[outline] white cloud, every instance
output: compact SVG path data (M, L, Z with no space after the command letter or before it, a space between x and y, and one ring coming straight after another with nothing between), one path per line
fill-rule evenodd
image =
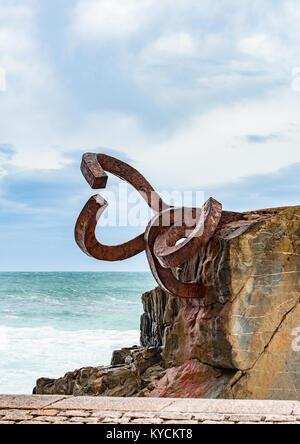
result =
M124 60L129 60L128 65L133 79L138 88L155 104L171 113L174 107L185 108L188 114L192 108L195 113L205 106L209 108L231 100L232 102L253 94L261 95L270 88L280 88L284 83L289 89L291 68L300 64L299 46L300 34L298 15L300 11L300 4L295 1L275 3L268 1L262 5L261 1L241 2L237 5L236 0L228 0L225 7L224 2L183 2L179 0L168 7L168 11L161 10L152 25L155 30L151 35L145 33L140 35L138 48L130 46L126 49L122 48Z
M154 0L79 0L73 12L72 25L73 31L83 38L94 39L99 43L108 38L125 38L138 31L149 19L153 12Z
M41 141L34 149L28 146L25 149L24 145L22 150L18 150L16 154L12 156L11 160L7 162L7 165L12 165L17 168L24 169L51 170L55 170L60 169L69 164L73 162L65 158L59 153L59 151L53 148L43 145Z
M113 48L112 53L117 64L120 76L124 75L151 103L170 113L174 107L183 108L189 113L199 111L204 102L208 108L229 99L236 100L236 96L246 96L248 90L261 96L263 88L290 82L290 74L292 67L300 65L299 49L300 30L298 17L300 13L300 5L298 0L286 0L282 2L267 0L263 3L259 0L240 2L232 0L218 2L191 0L162 0L77 0L71 14L72 45L76 46L81 43L98 54L103 44Z
M256 34L249 37L243 39L239 42L238 47L240 51L248 55L265 60L267 62L273 62L280 59L284 52L284 48L276 39L264 34Z
M31 50L33 45L32 41L28 35L22 30L14 28L2 27L0 29L0 51L3 52L5 51L11 53L18 53L26 51Z
M62 107L62 102L59 85L48 61L44 56L36 32L36 5L34 1L24 0L22 7L19 2L2 0L0 8L0 67L5 71L6 85L5 91L1 92L0 99L0 144L11 144L16 152L10 159L0 159L2 177L7 174L7 168L14 167L24 169L54 169L61 168L68 162L55 147L55 143L60 136L58 130L56 135L52 129L58 129L59 114Z
M250 175L271 173L294 163L300 162L300 106L299 97L294 94L287 94L269 100L249 101L240 104L217 109L192 118L189 123L186 122L169 137L160 143L148 144L147 151L152 153L148 155L140 150L131 149L131 155L137 162L137 166L145 173L147 177L155 179L156 183L173 186L192 187L200 187L206 185L214 185L234 181ZM256 139L262 143L254 143Z
M195 55L197 46L195 41L191 35L185 32L180 32L178 33L172 33L168 35L164 35L154 42L151 48L154 51L160 53L172 55L191 56Z
M300 161L300 97L292 93L279 95L273 98L258 100L248 100L240 104L217 108L208 112L197 115L187 121L183 121L176 129L169 133L148 131L141 126L141 122L134 116L118 114L97 114L89 115L78 130L74 133L70 143L80 149L80 144L88 151L94 151L102 147L112 148L123 152L132 159L133 163L149 180L154 186L175 187L193 187L200 188L206 185L215 185L234 181L251 175L272 173L282 168Z
M17 151L9 163L19 168L58 169L69 163L61 152L69 150L94 150L101 146L122 151L133 158L139 168L156 183L179 185L199 186L230 181L252 174L271 172L299 160L299 146L300 104L298 94L291 97L273 92L273 99L254 101L239 98L233 94L238 87L245 90L248 85L239 83L251 69L252 61L249 57L241 74L241 61L235 52L238 40L244 53L258 55L267 62L274 57L282 38L272 39L274 17L265 17L265 29L260 33L249 33L244 6L225 17L226 28L218 24L211 26L211 20L218 18L224 9L224 4L216 4L213 9L193 1L186 7L186 2L159 2L154 0L79 0L73 15L73 29L83 38L103 39L117 37L121 39L134 35L149 23L156 13L156 26L163 16L165 5L169 4L169 20L164 21L141 43L140 54L131 49L126 54L130 79L144 89L161 110L168 99L171 113L185 102L191 103L186 116L177 123L174 116L173 129L159 131L147 130L134 113L107 110L100 107L92 114L83 109L81 121L77 119L76 128L66 125L65 96L50 64L43 54L36 36L36 18L31 7L15 10L11 7L4 11L5 23L0 21L0 35L6 35L6 50L0 55L0 65L8 70L7 91L1 96L0 111L0 143L11 143ZM246 135L256 135L267 138L264 144L250 143ZM188 29L188 21L193 14L199 18L199 26ZM230 87L233 92L228 100L222 99L222 94ZM281 133L283 137L268 140L267 135ZM184 56L181 64L177 62L177 55ZM206 94L212 97L210 104L205 101ZM28 39L20 42L20 36L25 34ZM143 115L145 122L152 119L147 115ZM207 22L210 26L207 32L203 31ZM292 78L286 77L288 89ZM291 25L294 35L298 35L296 29ZM215 103L227 103L226 108ZM213 47L210 61L206 60ZM199 54L205 59L202 64ZM181 15L185 19L177 22ZM286 12L290 18L293 12ZM256 79L252 74L250 82Z
M32 4L31 0L25 0L23 6L21 6L15 2L8 2L7 0L3 0L0 7L0 66L6 70L10 74L14 74L26 71L26 65L30 64L30 60L35 50L35 46L33 36L34 20L34 16Z

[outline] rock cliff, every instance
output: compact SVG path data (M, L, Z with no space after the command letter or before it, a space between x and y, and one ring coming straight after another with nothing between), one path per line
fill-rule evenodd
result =
M158 287L142 296L144 313L141 319L141 346L115 351L109 367L86 368L72 372L57 380L42 378L37 381L36 394L59 394L119 396L180 397L256 399L300 399L300 206L250 212L248 220L241 220L227 224L217 233L204 252L200 252L182 267L175 271L182 282L196 279L205 283L208 289L204 299L181 299L168 296Z

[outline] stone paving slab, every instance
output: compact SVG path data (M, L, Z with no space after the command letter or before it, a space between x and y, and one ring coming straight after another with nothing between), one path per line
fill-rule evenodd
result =
M0 395L0 404L1 408L13 408L18 409L20 408L25 409L32 408L36 409L39 408L43 408L54 403L55 402L66 399L66 396L60 396L52 395L48 396L38 395Z
M200 411L203 413L223 413L256 414L258 413L263 414L270 414L275 413L284 415L291 414L298 405L299 401L275 401L237 400L216 400L182 399L174 401L170 407L169 405L168 411L180 411L191 412Z
M293 413L299 416L300 418L300 401L297 406L295 408Z
M128 398L106 397L92 397L84 396L82 397L72 397L56 403L54 408L65 409L70 409L74 410L78 409L83 410L112 410L129 411L133 410L150 411L161 411L167 409L174 400L162 398Z
M300 424L300 403L296 401L264 401L230 400L180 399L152 398L121 398L48 396L28 395L24 396L12 395L0 395L0 424L118 424L230 424Z

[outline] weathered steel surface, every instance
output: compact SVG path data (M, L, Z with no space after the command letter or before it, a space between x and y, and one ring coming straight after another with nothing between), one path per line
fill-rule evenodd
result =
M96 227L100 217L109 204L99 195L92 196L83 209L78 219L75 229L75 238L78 245L86 254L99 260L110 261L119 261L127 259L140 253L145 250L144 238L143 234L121 245L111 246L104 245L97 240L95 233Z
M181 209L179 209L179 219L176 219L176 211L173 210L174 216L170 227L165 227L157 234L154 245L153 251L161 265L165 268L169 268L178 266L185 262L189 259L194 256L201 246L205 246L210 240L216 231L222 215L222 205L211 197L204 205L195 226L187 222L185 217L184 224L182 221ZM185 239L181 243L177 244L181 239Z
M107 184L108 177L104 171L101 165L97 159L97 154L91 153L86 153L83 157L81 165L81 170L83 175L86 179L92 189L98 189L105 188Z
M199 250L203 250L214 235L222 226L229 222L243 218L243 214L222 211L222 205L211 197L202 208L175 208L166 204L155 191L148 181L136 170L129 165L113 157L102 154L85 153L83 157L81 171L89 184L93 189L106 188L108 177L105 172L109 172L131 184L141 195L150 207L157 213L149 223L145 233L120 245L113 246L103 245L97 240L95 232L98 221L109 204L99 195L92 196L83 209L77 221L75 229L75 238L78 245L86 254L100 260L109 261L121 261L134 256L145 250L151 270L160 287L165 291L173 296L185 298L202 298L205 294L205 286L200 282L180 282L174 275L172 268L179 266L193 257Z
M125 243L115 246L109 246L101 244L96 238L95 232L97 224L102 214L109 205L101 195L94 195L87 203L83 209L77 221L75 229L75 238L78 245L86 254L99 260L110 261L119 261L127 259L140 253L145 250L144 234L141 235ZM105 154L99 154L85 153L81 165L81 170L88 183L93 189L98 188L105 188L107 183L107 176L105 171L109 172L131 184L137 190L152 209L156 211L163 209L169 208L158 195L146 179L136 170L126 163Z

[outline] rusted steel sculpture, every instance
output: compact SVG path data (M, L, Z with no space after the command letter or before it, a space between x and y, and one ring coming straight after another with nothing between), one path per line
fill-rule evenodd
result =
M147 203L156 213L148 225L145 233L120 245L112 246L103 245L96 239L95 230L100 217L109 204L99 195L92 196L83 209L77 221L75 231L75 238L78 245L86 254L99 260L110 261L121 261L134 256L145 250L151 270L159 286L170 295L185 298L200 298L204 296L206 288L202 282L180 282L171 270L191 259L199 251L204 251L209 242L218 230L227 223L244 218L244 214L222 211L222 204L211 198L207 201L202 208L178 208L170 206L164 202L149 183L139 172L129 165L117 159L104 154L85 153L83 157L81 171L92 189L106 188L108 177L105 172L109 172L131 184L141 195Z

